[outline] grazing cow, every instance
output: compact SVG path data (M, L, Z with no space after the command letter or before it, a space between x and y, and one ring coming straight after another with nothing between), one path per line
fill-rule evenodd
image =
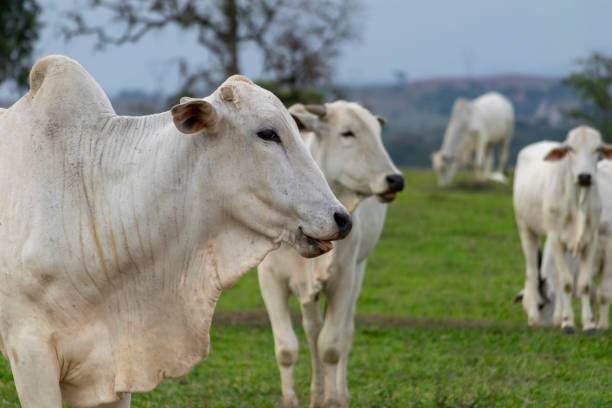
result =
M584 332L595 332L595 323L590 302L590 293L593 284L594 262L597 249L598 230L601 213L601 204L597 184L592 182L596 176L598 155L612 159L612 146L602 144L601 136L597 130L584 126L570 130L564 143L544 141L530 145L522 149L518 157L515 176L513 197L516 220L526 261L526 279L523 301L530 325L541 325L539 306L543 303L538 288L538 251L541 236L546 235L552 258L556 267L555 286L562 288L558 295L561 306L553 318L555 324L560 325L565 333L574 332L574 319L570 296L574 290L574 281L565 255L568 251L575 257L580 255L576 290L582 301L582 323Z
M78 63L64 56L48 56L36 62L30 74L30 91L0 117L0 288L0 349L10 363L21 404L27 408L61 408L63 400L75 407L130 407L130 393L150 391L165 378L182 376L208 355L210 326L216 302L223 288L228 288L282 242L290 243L302 256L317 256L329 250L331 240L344 237L351 227L350 216L333 195L300 137L294 121L278 99L242 76L232 76L206 99L184 99L170 111L143 117L118 117L101 88Z
M505 183L504 173L507 162L510 141L513 133L514 121L514 111L511 102L499 93L491 92L483 95L472 101L458 97L453 106L451 117L445 133L442 146L440 150L432 154L432 163L434 171L438 174L438 182L440 186L447 186L452 180L458 168L462 165L470 162L472 154L475 153L475 159L474 166L479 178L484 180L488 178ZM499 173L491 174L493 162L493 147L500 144L499 161Z
M301 305L304 327L311 351L312 363L311 407L348 406L348 392L346 376L348 354L352 342L355 307L363 279L367 258L377 243L382 230L386 214L386 202L392 201L405 184L402 175L393 164L383 146L380 134L383 121L358 104L340 101L323 105L295 105L289 109L300 126L305 129L304 140L337 197L352 214L354 224L353 231L344 241L337 243L333 251L316 259L304 260L292 249L285 245L265 258L258 270L260 286L273 329L276 356L281 375L283 407L296 407L297 403L293 380L293 371L298 355L298 343L291 324L288 301L291 292L297 295ZM327 296L325 315L321 316L319 302L320 291Z

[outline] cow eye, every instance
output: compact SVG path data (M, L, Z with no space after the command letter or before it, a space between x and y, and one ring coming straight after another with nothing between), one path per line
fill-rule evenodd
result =
M278 135L274 130L270 129L266 129L257 132L257 136L263 140L277 143L281 144L281 141Z
M351 130L347 130L349 131L346 131L340 134L344 137L355 137L355 135Z

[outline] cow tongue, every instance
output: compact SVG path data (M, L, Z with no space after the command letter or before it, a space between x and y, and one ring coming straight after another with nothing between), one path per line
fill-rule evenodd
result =
M333 249L333 243L329 241L318 240L317 245L319 248L327 252Z

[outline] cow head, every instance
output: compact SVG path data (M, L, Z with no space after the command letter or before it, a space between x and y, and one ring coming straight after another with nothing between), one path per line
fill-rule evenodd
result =
M438 174L438 183L441 187L449 185L457 171L458 165L458 156L463 154L463 150L466 145L470 136L470 128L473 106L470 100L462 98L458 98L453 105L451 116L444 135L443 142L443 149L432 154L432 164L433 170Z
M457 169L457 161L455 157L446 154L441 151L435 151L431 156L433 170L437 173L438 177L438 185L441 187L448 186L455 174Z
M333 195L322 174L304 145L295 122L277 97L243 77L237 75L229 78L211 95L202 99L183 98L171 111L176 128L181 132L194 136L194 146L208 153L202 155L207 177L206 188L223 209L223 216L236 221L251 230L263 235L276 242L286 242L295 247L302 256L310 257L319 255L333 248L329 241L344 238L351 229L351 220L346 210Z
M338 101L322 105L294 105L289 110L294 119L303 130L314 133L315 142L311 148L311 152L338 198L351 210L366 196L376 195L380 201L391 202L404 187L404 180L402 175L392 162L383 146L381 136L381 127L385 122L383 118L375 116L358 103Z
M560 146L553 149L545 156L544 160L549 161L554 161L567 160L573 182L580 187L586 188L590 186L595 179L597 164L600 155L608 159L612 158L612 145L603 144L600 133L596 130L587 126L581 126L571 130L568 134L565 142Z

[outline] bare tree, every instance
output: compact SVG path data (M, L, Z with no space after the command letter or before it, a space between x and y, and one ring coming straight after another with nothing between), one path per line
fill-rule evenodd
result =
M286 9L282 19L283 23L263 48L265 53L265 67L266 71L273 73L277 81L294 89L301 87L317 85L321 81L330 79L334 71L334 64L340 52L342 45L356 38L358 30L357 23L357 18L360 14L361 5L358 0L345 0L341 1L325 0L314 1L300 0L292 7Z
M355 36L354 16L360 5L361 0L89 0L90 10L103 10L109 13L110 24L91 25L88 21L92 16L81 9L68 12L68 20L61 30L67 40L80 35L92 35L96 37L96 49L102 49L106 46L137 42L150 32L174 25L186 30L196 29L198 43L208 51L212 60L209 67L192 70L185 59L180 61L179 68L183 81L181 92L187 92L202 84L209 86L216 84L225 77L241 71L240 56L242 47L248 43L256 45L264 57L264 70L276 76L277 80L293 87L305 83L312 84L331 76L333 64L341 45Z

